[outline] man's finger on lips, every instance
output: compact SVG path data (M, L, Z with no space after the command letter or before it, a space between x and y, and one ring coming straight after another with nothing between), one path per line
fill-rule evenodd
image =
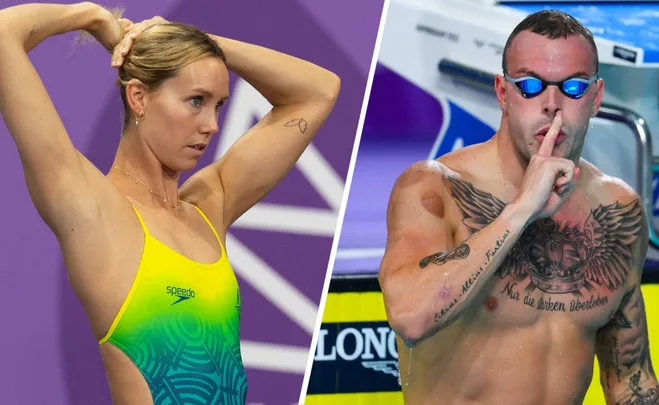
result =
M538 151L538 155L545 156L551 156L554 146L554 141L555 141L552 137L550 133L552 129L550 129L543 139L543 140Z
M544 137L541 145L539 149L538 154L544 156L551 156L555 145L555 142L562 126L562 116L560 111L558 111L554 118L550 127Z

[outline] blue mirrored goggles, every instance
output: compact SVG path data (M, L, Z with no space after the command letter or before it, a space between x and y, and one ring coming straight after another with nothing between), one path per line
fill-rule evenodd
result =
M505 80L514 85L522 96L527 99L535 97L542 93L548 86L552 85L557 86L564 95L572 99L579 99L587 92L591 84L595 82L598 78L598 73L589 79L577 78L572 78L559 82L555 82L545 81L531 76L527 76L519 78L512 78L506 73L504 73Z

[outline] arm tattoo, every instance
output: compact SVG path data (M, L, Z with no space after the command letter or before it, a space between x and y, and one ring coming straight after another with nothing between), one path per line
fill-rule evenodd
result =
M461 293L447 305L434 315L434 320L437 324L444 316L448 314L453 307L458 303L458 299L466 294L477 281L484 271L484 267L482 266L468 278L462 286ZM487 250L485 262L485 266L487 266L509 234L509 230L506 230L501 238L497 239L494 249ZM468 246L464 243L453 250L457 250L461 246L465 246L466 252L464 257L468 256L470 250ZM423 262L422 260L421 264L423 269ZM428 257L431 258L436 255L430 256ZM427 258L423 260L429 259Z
M636 287L634 286L626 292L621 301L619 307L608 323L599 334L598 339L598 356L605 372L606 382L606 389L611 388L610 379L615 375L615 383L622 383L621 375L623 371L621 366L623 354L620 343L620 330L627 330L632 329L632 322L628 319L627 310Z
M622 299L618 309L609 322L598 334L597 351L602 363L607 390L615 390L616 405L659 404L659 387L657 387L650 358L647 328L640 286L636 285L628 289Z
M431 263L438 265L441 265L449 261L454 260L463 259L468 257L470 253L470 248L465 242L453 249L445 252L438 253L428 256L420 261L419 265L422 269L426 267Z
M622 299L618 309L614 314L612 318L609 322L609 327L613 329L631 329L632 325L630 321L627 317L625 313L630 304L631 299L637 286L633 286L630 290L626 292ZM634 307L638 307L638 303L635 304Z
M640 387L641 370L630 376L629 387L632 393L630 400L621 401L617 401L615 405L659 405L659 387L655 385L654 387L646 389Z
M301 133L305 133L307 129L308 125L307 121L302 118L298 118L300 119L294 119L288 122L283 126L288 127L298 127Z
M643 306L640 288L633 287L626 295L630 295L625 303L625 307L618 310L613 319L619 324L625 325L618 330L626 329L624 333L620 333L621 349L621 354L620 363L625 366L628 370L638 367L645 372L649 371L650 364L648 343L647 326L645 320L645 312Z

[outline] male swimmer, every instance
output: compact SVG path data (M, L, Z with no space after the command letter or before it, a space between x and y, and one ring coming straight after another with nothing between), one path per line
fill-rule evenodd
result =
M601 382L608 404L659 404L659 387L650 360L645 311L639 282L648 242L647 218L638 195L625 182L608 176L580 157L590 118L598 113L605 85L598 77L598 56L591 32L569 15L556 11L543 11L528 16L512 32L503 52L503 75L496 77L495 88L502 111L501 126L491 140L447 154L438 160L413 164L396 182L390 198L388 214L388 242L379 275L389 321L398 336L402 390L406 405L486 405L552 405L581 404L590 385L595 354L601 366Z
M90 2L67 5L26 4L0 10L0 111L20 154L29 191L38 212L59 240L71 284L86 312L100 348L115 405L175 404L234 405L245 403L247 382L240 351L240 291L224 247L228 227L262 198L288 173L332 111L341 83L336 75L316 65L269 49L205 33L194 27L168 22L158 17L135 24L128 20L115 18L110 12ZM117 68L125 115L124 126L112 170L105 176L74 147L27 53L49 37L78 30L89 32L112 54L112 66ZM194 169L218 128L218 114L229 93L229 70L255 87L274 108L217 161L195 173L179 188L179 174Z

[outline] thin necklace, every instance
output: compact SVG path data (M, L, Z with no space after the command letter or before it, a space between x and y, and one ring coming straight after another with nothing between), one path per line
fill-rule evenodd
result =
M127 172L122 170L115 166L112 167L112 168L133 179L133 181L134 179L136 184L139 184L146 188L153 194L157 196L162 199L165 203L167 203L168 199L164 197L157 193L147 185L143 183L138 179L133 176Z

